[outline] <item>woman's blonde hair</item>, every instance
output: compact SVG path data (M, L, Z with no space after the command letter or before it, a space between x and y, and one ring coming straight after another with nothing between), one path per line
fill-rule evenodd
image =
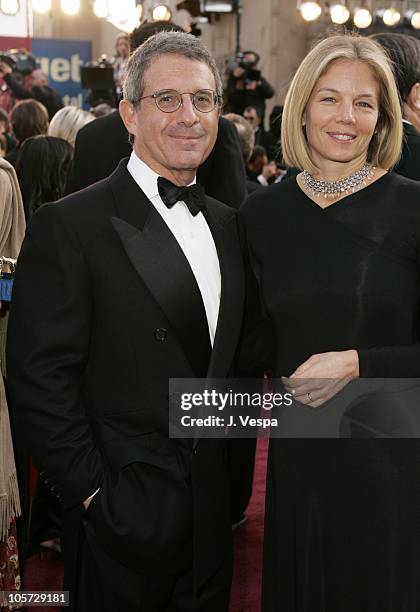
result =
M357 60L369 64L379 84L379 116L374 134L369 145L367 161L376 166L388 169L396 164L400 156L403 136L401 106L391 64L382 47L371 39L353 34L333 35L319 42L302 61L293 78L285 100L282 118L281 143L284 161L289 165L304 169L314 174L317 169L311 159L302 119L308 102L315 86L321 76L325 73L332 63L338 60Z
M55 114L50 123L48 130L48 135L51 136L62 138L74 146L78 131L85 125L95 119L95 116L89 112L74 106L65 106Z

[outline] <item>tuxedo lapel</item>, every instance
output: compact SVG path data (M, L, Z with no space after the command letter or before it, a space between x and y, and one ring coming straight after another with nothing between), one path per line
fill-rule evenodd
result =
M218 255L221 274L221 296L218 319L214 344L208 371L208 378L222 377L226 376L233 360L239 336L242 318L244 291L243 265L236 225L236 218L234 214L227 220L222 220L216 214L211 205L211 201L208 200L207 205L203 212L213 236Z
M110 178L116 204L117 216L111 218L111 222L131 263L165 314L177 339L187 358L195 375L203 378L207 371L211 348L206 314L200 291L187 259L177 241L162 218L125 168L120 165L117 170Z

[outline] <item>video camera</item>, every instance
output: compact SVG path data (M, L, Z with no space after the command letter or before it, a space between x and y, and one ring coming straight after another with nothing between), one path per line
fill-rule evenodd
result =
M114 79L114 70L112 64L104 54L96 61L90 62L81 67L81 87L90 91L87 96L87 101L91 107L97 106L98 104L105 103L116 106L116 95Z
M11 49L0 53L0 62L4 62L11 68L14 75L21 78L23 81L23 77L32 73L37 67L37 62L35 57L31 54L27 52L15 49Z
M255 68L259 61L259 56L256 52L252 51L238 52L228 63L227 70L232 73L237 67L243 68L245 72L242 78L247 82L259 81L261 78L261 71ZM253 61L246 60L245 56L252 53L256 59Z

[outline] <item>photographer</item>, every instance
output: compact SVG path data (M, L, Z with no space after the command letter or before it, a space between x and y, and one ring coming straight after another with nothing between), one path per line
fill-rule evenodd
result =
M16 74L10 65L4 61L0 61L0 79L2 78L10 90L13 96L16 100L33 99L44 105L48 112L50 120L58 110L63 107L62 101L60 96L55 90L48 86L48 78L40 69L34 69L30 74L30 78L25 81L29 86L27 90L22 84L19 72Z
M259 55L253 51L247 51L238 54L233 62L228 67L227 98L230 111L231 112L243 115L245 108L251 106L258 109L261 119L261 123L264 124L265 106L265 100L271 98L275 93L273 87L262 76L260 70L256 69L259 59Z

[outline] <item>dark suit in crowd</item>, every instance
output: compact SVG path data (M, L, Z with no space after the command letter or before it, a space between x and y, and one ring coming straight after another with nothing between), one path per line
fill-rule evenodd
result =
M128 141L127 131L121 119L119 112L114 112L106 116L99 118L83 127L79 132L76 138L73 168L67 187L67 193L71 193L84 188L109 175L116 167L120 160L130 154L131 146ZM239 140L235 126L221 116L219 120L219 129L215 147L208 158L199 169L197 175L197 182L201 183L205 189L206 194L217 199L234 208L239 208L247 196L245 183L246 179Z
M276 141L275 137L271 133L267 131L260 125L255 132L255 145L263 146L265 148L269 160L276 159L278 154L279 146Z
M420 180L420 134L411 123L405 121L403 122L404 136L402 154L400 159L394 171L402 175L415 180Z

